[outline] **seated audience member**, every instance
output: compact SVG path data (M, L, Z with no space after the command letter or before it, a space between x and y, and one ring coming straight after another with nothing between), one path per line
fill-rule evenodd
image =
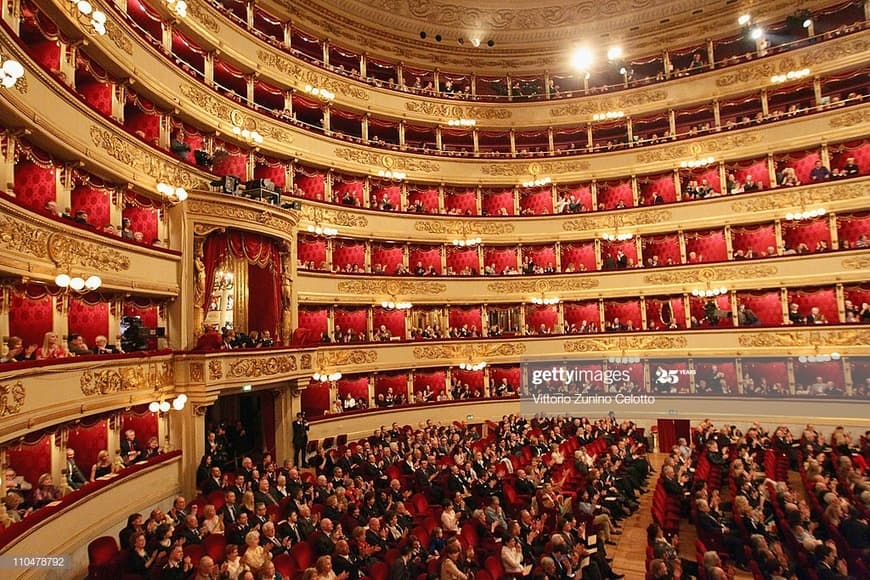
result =
M810 179L814 182L820 182L829 180L831 176L831 173L829 169L823 165L823 164L820 158L815 163L813 168L810 173Z
M779 182L781 186L787 187L796 186L800 185L801 183L796 174L794 168L790 167L785 167L782 172L781 178Z
M92 351L87 346L83 338L80 334L74 333L69 336L69 351L72 355L79 356L83 356L92 354Z
M101 355L104 354L118 354L119 350L115 346L108 344L108 341L106 337L102 335L95 336L95 346L93 352L95 354Z
M88 226L92 225L88 221L88 213L84 210L80 209L75 212L75 216L73 217L73 221L78 224Z
M805 317L800 314L799 309L799 305L795 303L791 303L789 307L789 312L788 316L790 324L804 324L806 321Z
M32 490L32 485L28 482L27 482L23 476L17 475L16 471L11 467L7 467L4 478L5 488L7 492L13 491L23 496L25 492Z
M35 351L35 356L36 360L45 360L66 358L72 355L59 342L59 338L57 334L53 332L47 332L44 336L43 345Z
M94 481L104 476L111 474L113 470L112 463L108 451L102 449L98 454L97 461L92 467L90 481Z
M120 235L123 239L134 240L134 231L133 231L130 218L126 217L122 218L122 222L120 230Z
M143 453L140 443L136 439L136 432L132 429L127 429L121 442L120 447L121 457L124 463L129 465L138 461Z
M52 478L51 474L45 473L40 476L36 487L33 492L33 497L32 501L34 508L38 508L48 504L61 498L61 493L58 487L53 484Z
M65 217L60 210L58 205L56 201L50 200L45 203L44 210L49 216L57 218Z
M846 163L842 169L844 176L849 177L857 176L859 174L860 170L859 166L855 162L855 157L848 157Z
M819 307L812 307L810 314L806 318L806 324L810 325L827 324L828 322L826 318L822 312L821 314Z
M66 485L72 490L76 490L83 486L88 480L84 474L77 465L75 461L75 450L69 447L66 451L66 462L62 472L65 477Z
M32 345L25 347L21 338L16 336L12 336L7 339L7 351L0 359L0 363L13 362L19 362L27 360L34 360L37 349L37 345Z
M762 323L751 309L747 308L745 304L741 303L738 307L738 322L739 326L757 326Z

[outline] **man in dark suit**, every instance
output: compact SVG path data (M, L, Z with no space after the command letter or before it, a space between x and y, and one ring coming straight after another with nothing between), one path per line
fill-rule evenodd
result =
M227 537L228 543L230 543L241 546L245 545L245 537L251 529L248 519L248 512L239 512L236 522L231 527L227 528Z
M225 504L221 509L221 515L224 521L225 529L230 529L230 527L236 523L239 515L239 509L236 503L236 493L231 490L226 491L224 496L225 500Z
M815 553L817 564L815 570L819 580L849 580L848 571L845 561L837 558L836 554L832 548L824 543L816 547Z
M136 462L142 454L142 450L140 445L136 439L136 435L134 429L129 429L125 431L125 436L120 445L121 457L125 464L129 465Z
M333 528L333 522L328 518L323 518L320 523L320 529L314 538L313 545L314 551L317 556L332 555L335 550L335 543L332 538Z
M304 414L300 412L296 414L296 419L293 423L292 427L293 431L294 463L300 466L305 466L306 450L308 442L308 432L310 427L305 419Z
M198 544L202 543L202 536L198 526L197 516L191 514L186 517L184 524L177 529L176 534L176 539L184 539L184 545Z
M280 535L289 538L292 545L302 542L307 537L303 534L299 524L299 516L298 512L294 511L288 515L288 519L280 523L278 527Z
M348 542L344 540L340 540L336 542L335 553L332 558L333 572L338 576L347 573L346 580L360 580L360 569L359 564L355 557L350 554L350 548Z
M413 550L413 545L409 542L402 547L401 550L400 557L395 559L390 568L390 572L389 577L393 580L411 580L412 577L409 565L409 561Z
M206 496L215 491L223 489L223 481L220 467L214 466L210 470L210 477L203 482L202 487L202 493Z
M64 472L67 484L72 490L77 490L87 482L87 479L75 462L75 450L71 449L66 449L66 465Z
M271 492L269 480L265 477L264 477L259 480L257 489L254 493L256 503L262 503L266 506L275 505L278 503Z

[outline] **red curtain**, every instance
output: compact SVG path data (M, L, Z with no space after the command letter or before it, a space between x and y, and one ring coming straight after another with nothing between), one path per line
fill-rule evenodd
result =
M319 342L322 335L327 332L328 326L328 314L326 308L310 307L300 307L298 311L298 328L305 329L309 329L311 338L316 342Z
M830 324L835 324L839 323L839 314L835 288L806 288L804 289L793 289L788 291L788 301L790 306L793 303L798 304L800 314L805 317L810 314L813 307L818 307L821 313Z
M781 386L789 384L788 377L787 365L785 361L766 361L762 359L754 360L748 360L744 359L742 365L744 375L751 377L756 385L760 385L764 380L769 387L771 387L778 382Z
M409 249L409 262L410 268L413 272L414 267L419 263L428 271L431 265L437 274L442 275L440 247L412 246Z
M552 214L554 210L552 190L549 188L537 188L523 191L520 197L520 208L524 213L532 215L545 215Z
M502 191L496 191L484 192L482 200L482 209L490 216L504 215L504 211L509 215L514 215L514 199L513 190L506 190Z
M732 247L734 252L742 251L746 254L750 249L754 253L755 257L762 257L770 255L776 255L776 241L775 230L773 225L762 224L757 226L737 227L732 227Z
M566 243L561 246L561 262L562 270L566 271L570 270L572 265L574 271L594 271L597 269L594 244L593 242L582 242L580 243Z
M272 336L278 336L282 308L281 297L280 278L275 269L268 267L262 267L248 263L248 322L249 330L257 329L261 331L269 330Z
M121 432L131 429L135 431L137 440L143 447L149 438L158 436L158 414L149 411L147 405L140 405L131 409L120 415Z
M7 465L15 469L17 475L23 476L26 481L36 487L39 478L42 474L51 473L51 441L50 434L46 433L33 443L26 438L18 445L7 447Z
M566 303L564 306L564 313L565 325L568 327L574 327L578 329L584 326L584 321L587 327L593 327L589 331L597 330L600 326L600 315L599 306L597 301L586 301L584 302Z
M521 384L521 370L519 366L494 366L490 368L490 382L491 386L495 386L501 383L503 378L508 378L508 384L516 390L518 390Z
M508 248L488 247L484 249L484 262L485 266L493 266L498 275L507 270L514 271L518 271L517 248L513 247Z
M475 328L479 331L482 327L481 320L481 312L479 307L450 307L448 314L449 326L456 329L460 329L467 324L469 331Z
M428 373L424 372L415 372L413 375L413 392L420 393L424 392L426 386L429 386L436 397L445 391L446 387L446 372L442 370Z
M112 100L113 84L106 82L102 82L88 78L82 78L82 74L77 74L78 79L76 85L76 91L79 92L87 103L99 112L108 117L112 115Z
M677 235L663 235L665 236L647 237L642 238L642 249L644 265L649 266L653 265L652 261L654 256L658 257L657 264L660 266L681 264L681 260L679 239Z
M67 427L67 447L75 450L76 463L83 473L89 476L91 466L96 462L98 453L102 450L108 450L108 419L101 417L90 423L87 419Z
M403 264L403 250L400 245L390 244L380 244L374 243L371 248L371 262L373 271L376 265L381 265L385 267L385 272L389 274L395 273L398 265Z
M378 374L375 378L375 393L376 397L380 395L385 395L391 388L394 394L407 393L407 373L395 373L393 374Z
M330 387L328 383L315 382L312 380L307 388L304 389L301 394L301 402L302 410L309 417L314 417L322 415L329 411Z
M685 328L685 316L683 298L680 296L672 297L647 297L645 301L647 324L648 330L660 330L665 329L669 326L663 321L662 312L663 307L667 304L671 312L671 319L677 323L680 328Z
M698 263L704 263L728 260L727 250L724 237L724 231L720 230L712 230L700 232L687 233L685 237L686 241L687 261L689 264ZM693 261L692 254L692 252L696 257Z
M339 268L344 269L348 266L352 266L356 265L359 271L364 271L365 261L365 243L351 240L336 240L334 246L332 260L334 265L338 266Z
M675 185L673 175L671 174L663 174L663 175L643 177L638 179L640 197L645 205L652 205L656 194L660 195L666 203L671 203L676 201Z
M528 257L534 262L536 266L545 267L555 267L555 248L551 246L527 246L523 248L523 258Z
M783 222L782 227L784 244L786 248L795 250L803 244L810 252L814 251L819 242L823 241L829 250L831 247L831 237L828 218L823 217L812 220L795 222Z
M453 210L465 215L477 215L477 195L475 190L459 192L445 192L445 207L448 211Z
M404 311L396 310L386 310L380 307L373 307L373 326L376 332L382 325L386 327L393 337L405 338L405 322Z
M125 302L123 306L123 316L137 316L141 318L143 327L154 328L158 326L159 318L159 306L153 304L149 301L137 302L134 298ZM113 332L112 328L109 332Z
M260 163L258 159L258 163L254 169L254 179L270 179L280 191L285 188L286 180L286 173L284 165L278 161L265 160Z
M781 299L779 291L773 290L771 291L763 291L755 293L749 292L738 292L737 299L738 304L745 304L748 310L752 310L763 326L781 326L783 323L783 319Z
M14 291L12 295L9 316L10 335L21 337L25 345L35 344L42 347L45 334L53 330L53 322L52 299L43 288L27 288Z
M641 319L640 300L616 301L612 301L606 300L604 304L604 317L606 322L613 323L617 317L621 325L625 326L631 323L633 329L637 330L641 329Z
M361 398L368 401L368 379L365 375L361 377L349 378L341 378L337 383L338 394L343 401L348 393L355 399Z
M609 210L619 207L633 207L633 196L632 187L630 182L613 182L611 183L604 183L599 187L598 196L598 210L604 209Z
M467 384L473 391L478 389L482 391L484 383L484 370L473 371L469 371L453 368L451 380L453 385L461 384L465 385Z
M87 303L84 299L72 296L69 300L69 332L80 334L89 346L93 346L95 337L99 335L111 337L108 321L108 302ZM110 339L110 343L115 342Z
M430 189L428 190L424 190L408 191L408 200L409 206L413 206L418 203L423 207L423 213L437 213L439 208L439 193L437 189Z
M476 249L462 248L455 248L451 246L447 248L446 265L451 269L455 275L460 275L464 270L469 269L474 273L479 273L479 264L478 253Z
M141 232L143 236L143 242L149 244L158 236L158 210L153 206L151 201L135 196L127 199L127 206L123 209L122 218L129 218L131 222L131 229L135 232Z
M344 331L352 330L357 333L365 335L367 331L367 308L348 308L336 307L334 311L334 319L335 327L340 328Z
M539 333L542 327L549 332L555 331L558 323L558 315L554 306L526 305L526 321L531 330Z

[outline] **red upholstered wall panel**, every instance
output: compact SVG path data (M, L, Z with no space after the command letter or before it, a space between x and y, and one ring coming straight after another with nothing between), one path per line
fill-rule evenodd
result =
M442 273L441 262L441 253L440 246L434 246L430 247L424 246L409 246L409 265L412 272L417 264L421 263L424 268L428 270L431 265L439 275Z
M286 174L285 167L279 164L277 165L270 164L266 165L259 163L255 165L254 172L254 179L269 179L281 190L285 189L286 179Z
M556 330L558 323L558 315L555 306L550 306L526 305L526 322L532 331L540 333L542 326L551 333Z
M695 381L697 386L700 379L706 380L707 384L712 386L717 393L719 391L714 384L714 376L721 373L725 381L725 387L720 391L726 394L736 394L738 391L738 381L735 362L712 360L705 360L701 359L695 361Z
M573 302L564 304L564 317L566 327L574 326L578 328L582 327L585 320L587 326L593 326L596 330L601 328L599 305L597 301L585 301L583 302Z
M832 381L835 387L843 388L845 384L845 378L843 370L843 361L832 361L811 363L813 362L802 363L795 360L794 367L795 381L796 385L802 385L805 387L816 383L820 377L824 382Z
M592 189L590 184L578 184L561 187L558 189L560 199L564 198L569 199L573 196L575 200L581 203L582 207L581 211L588 211L593 210Z
M376 265L384 265L386 273L392 274L396 273L397 267L403 263L404 256L402 246L397 244L383 244L373 243L371 247L371 258L372 272L376 271Z
M157 327L159 324L159 315L158 306L152 305L139 306L134 303L126 302L123 307L123 316L139 316L144 327ZM112 335L107 335L111 343L114 339L113 336L118 334L119 329L113 328L108 329Z
M306 175L298 170L294 178L294 185L302 190L305 198L319 200L324 200L325 184L325 175L317 173L310 175Z
M137 440L144 446L151 437L158 436L158 414L149 411L146 405L139 405L122 414L120 418L121 432L131 429L135 431ZM110 454L114 454L114 450L110 450Z
M672 173L665 174L639 177L638 182L640 198L644 205L652 205L657 192L663 198L665 203L671 203L676 201L676 195L674 179Z
M377 207L383 209L381 204L385 196L389 202L393 211L400 211L402 208L401 186L394 184L380 184L373 182L371 185L371 198L373 203L373 207Z
M342 400L343 400L349 392L355 399L361 398L368 401L368 378L364 376L360 377L350 378L343 378L336 382L338 393Z
M620 182L609 182L600 184L598 188L598 208L608 210L615 209L619 207L633 207L633 194L630 180Z
M786 361L769 361L762 359L743 359L742 366L744 374L752 378L756 386L766 383L768 390L776 384L784 385L788 385L788 373Z
M761 257L769 255L776 255L776 238L774 226L772 224L765 225L742 227L733 226L731 230L732 236L732 248L736 257L738 250L746 254L750 249L756 257Z
M835 324L839 323L838 305L837 303L836 292L834 288L806 288L802 289L790 289L788 292L788 301L789 305L795 303L799 305L799 311L801 315L805 317L810 314L813 307L818 307L829 324Z
M548 188L536 188L521 191L519 200L521 211L526 214L535 215L543 215L552 214L554 210L553 205L552 189Z
M75 451L76 464L86 476L90 476L90 468L96 461L98 453L102 450L108 450L108 419L102 418L92 424L83 422L70 426L67 430L67 447Z
M763 184L765 190L771 187L767 158L741 161L726 166L726 170L734 174L739 183L745 183L747 175L751 175L754 182Z
M334 311L334 322L337 331L340 326L342 331L353 330L358 333L366 334L367 318L367 308L348 308L336 307Z
M475 248L456 248L451 246L447 248L446 262L449 268L457 275L461 274L466 268L470 269L474 275L479 274L479 265L478 250Z
M651 260L655 256L659 257L657 263L660 266L681 264L679 237L676 235L663 235L665 236L645 237L642 240L643 264L648 267L652 266Z
M783 324L783 320L781 298L778 291L745 292L738 292L737 297L738 305L743 304L757 316L762 326L779 326Z
M621 251L627 258L627 268L635 267L638 263L637 248L635 240L618 241L611 242L611 241L601 240L601 250L602 262L607 255L613 256L616 259Z
M837 222L838 238L840 242L840 247L843 247L844 240L849 242L850 246L854 247L862 235L870 238L870 213L856 213L849 215L837 215Z
M510 385L516 388L519 388L521 383L521 370L519 366L494 366L489 368L490 376L490 383L494 386L499 384L503 378L507 378Z
M361 242L354 242L346 240L335 240L333 247L333 263L343 270L348 266L356 265L359 271L363 271L365 262L365 244Z
M842 169L845 165L849 157L853 157L859 168L859 175L866 175L870 169L870 141L856 141L829 147L831 158L831 165L830 169Z
M89 186L79 186L72 190L71 195L71 215L75 215L77 211L84 210L88 215L88 222L95 227L100 228L110 223L110 211L111 201L109 192L105 189L101 189ZM120 224L115 224L116 228Z
M668 328L662 316L663 307L667 304L670 308L671 314L671 319L676 322L679 328L686 328L685 320L684 303L682 296L672 296L670 297L647 297L645 301L647 324L648 330L662 330Z
M574 271L594 271L597 269L594 243L590 242L568 243L561 245L561 263L562 271L568 271L570 265L574 265Z
M81 334L88 346L93 348L95 337L99 335L111 336L108 321L108 302L100 302L92 305L72 296L69 301L69 332Z
M687 255L687 263L703 263L721 261L726 261L728 258L726 245L723 230L713 230L688 233L685 234ZM692 252L696 253L696 260L692 259Z
M7 448L7 465L13 467L18 475L24 477L27 482L36 487L39 478L42 474L51 473L51 436L46 434L33 444L24 441L19 445L12 445Z
M677 359L658 359L650 362L651 387L653 392L660 393L669 393L673 394L682 393L689 393L691 389L691 378L688 372L688 363ZM668 372L676 370L677 384L662 384L657 382L656 378L661 375L663 371Z
M776 156L777 161L785 162L786 165L795 169L795 173L799 181L804 184L813 183L809 175L814 166L816 160L820 159L820 154L818 150L807 150L805 151L798 151Z
M522 249L522 258L528 257L533 261L536 266L545 267L555 267L555 248L552 246L524 246Z
M439 208L439 193L437 189L431 189L427 190L408 190L408 199L409 207L413 207L417 203L421 204L423 208L423 213L437 213Z
M472 371L467 371L456 368L452 369L452 384L455 386L459 384L468 385L472 390L477 389L483 390L484 382L484 370Z
M131 222L131 227L134 232L142 232L143 236L143 242L147 244L158 237L158 210L153 208L128 206L122 211L122 218L129 218Z
M45 333L52 331L53 325L52 298L48 295L38 300L32 300L17 293L13 293L9 315L10 335L21 337L26 345L36 344L42 346Z
M55 169L51 167L41 167L29 161L21 160L14 167L14 190L18 201L33 210L40 211L44 209L46 202L57 200ZM61 212L66 208L60 207Z
M718 165L699 168L689 171L681 172L681 177L685 178L684 183L689 180L693 180L697 182L699 186L703 186L706 180L706 185L711 187L716 193L721 193L721 184Z
M300 307L298 313L298 327L310 330L312 339L318 342L322 334L327 331L328 325L328 317L326 308L310 307Z
M710 322L705 318L705 306L711 299L696 297L693 296L689 298L690 312L690 316L694 318L699 322L701 327L707 327L711 326ZM711 300L716 303L718 309L731 313L730 299L728 295L721 295ZM721 327L733 327L732 317L723 316L718 319L716 326Z
M822 217L811 220L795 222L783 221L782 226L783 237L786 248L797 249L802 243L812 252L816 249L818 242L823 241L828 249L832 248L829 221L827 217Z
M239 151L237 152L231 152L225 155L215 155L213 167L213 172L217 175L232 175L238 177L242 182L246 181L248 156L243 152Z
M130 132L136 134L138 131L144 134L143 139L147 142L156 144L158 142L160 133L160 116L156 114L149 114L143 111L134 105L127 105L125 109L124 127ZM189 154L189 160L192 161L192 155ZM192 151L195 148L191 147Z
M408 379L407 373L387 373L385 374L377 374L375 377L375 395L385 395L391 389L394 394L403 393L407 393Z
M112 110L112 85L108 83L102 83L95 80L89 80L85 82L77 82L76 89L82 96L84 100L101 113L106 116L111 116Z
M853 285L844 287L844 299L852 302L854 306L860 309L862 308L862 304L866 303L870 304L870 285Z
M484 264L487 266L493 266L497 274L502 274L505 270L518 271L518 249L515 247L488 247L484 249Z
M513 189L508 190L502 190L486 191L482 192L482 209L485 215L495 216L502 215L514 215L514 198Z
M358 207L365 207L366 205L363 194L364 188L364 181L351 178L344 180L336 176L333 182L333 202L345 205L354 205ZM348 193L356 203L350 204L343 201Z
M301 402L302 410L308 417L320 416L330 410L329 403L330 393L329 395L330 385L327 383L314 382L313 379L307 388L302 391L301 396Z
M467 307L451 306L448 311L448 316L449 326L456 329L460 329L467 324L469 331L475 328L479 331L482 327L481 320L482 320L480 307Z
M626 325L631 322L633 329L637 330L641 329L641 317L640 300L635 299L626 301L604 300L604 317L606 322L613 323L617 317L621 325Z
M852 360L850 362L852 369L851 368L853 387L857 389L863 388L865 393L870 392L870 361L860 361Z
M476 207L477 194L476 190L467 190L465 191L445 191L445 209L449 212L452 210L457 211L463 215L477 215L477 205Z
M446 372L442 370L430 372L423 372L417 371L413 373L413 389L415 393L422 393L427 385L428 385L436 397L445 391L446 387Z
M298 260L303 263L313 262L313 268L318 270L322 266L328 268L329 264L325 264L327 256L326 245L326 241L321 238L312 238L299 236L298 246Z
M387 310L380 307L375 307L372 309L373 315L373 327L376 333L382 324L388 329L393 337L398 337L403 340L406 336L405 329L405 320L404 311L398 310Z
M60 39L54 41L50 40L43 40L32 43L28 46L28 53L35 61L43 66L50 71L54 72L58 72L60 68Z

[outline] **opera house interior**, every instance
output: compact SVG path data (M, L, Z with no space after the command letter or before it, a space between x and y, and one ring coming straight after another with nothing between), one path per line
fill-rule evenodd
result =
M870 0L545 0L540 4L511 0L3 0L0 9L0 563L3 578L310 579L819 579L870 577Z

